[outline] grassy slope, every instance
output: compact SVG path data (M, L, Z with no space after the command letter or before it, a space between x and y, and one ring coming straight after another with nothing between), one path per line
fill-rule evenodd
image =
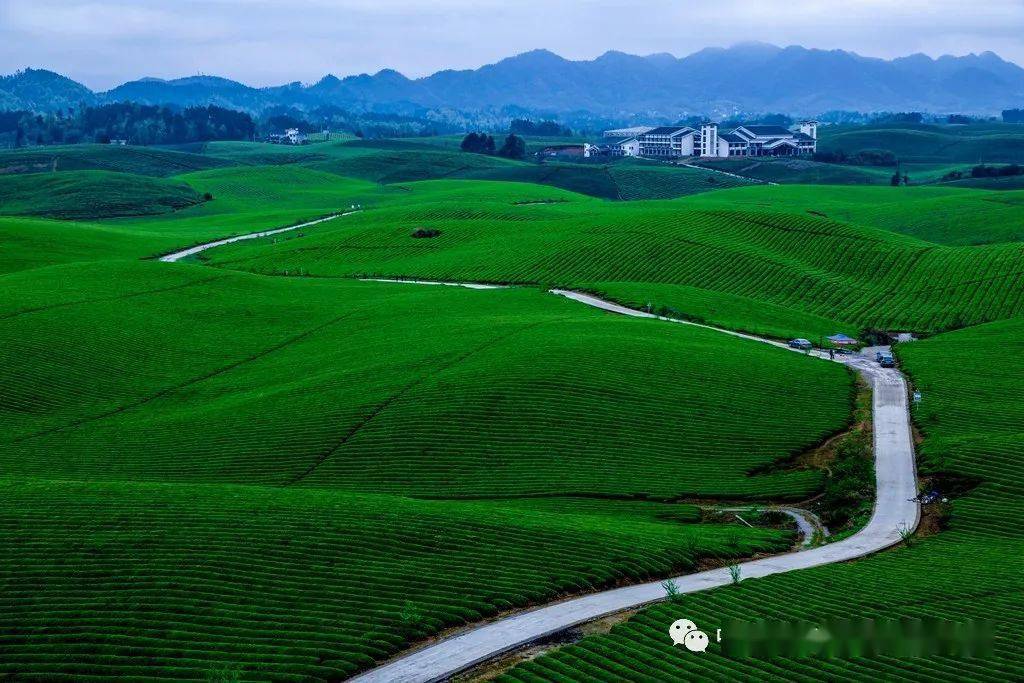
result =
M838 222L803 212L765 212L775 192L800 188L752 188L670 202L634 204L578 201L551 205L518 205L494 191L480 196L471 189L454 203L464 185L447 181L409 185L409 192L423 197L415 206L389 205L312 231L305 237L269 245L264 240L232 245L210 252L210 260L217 265L272 273L286 271L328 276L405 276L444 280L475 280L584 286L596 282L630 282L695 287L758 300L856 326L908 327L926 331L1018 315L1024 308L1024 295L1017 283L1024 275L1019 266L1024 247L1016 243L972 248L941 247L887 231ZM439 237L428 240L410 239L410 225L442 230ZM653 300L654 305L672 305L675 300Z
M104 171L74 171L76 172L0 176L0 214L13 215L27 215L66 219L99 219L167 213L199 204L203 198L185 182Z
M532 289L482 292L388 284L273 279L184 267L180 283L162 282L139 296L113 298L111 288L134 270L124 265L107 274L99 267L63 266L63 277L80 283L79 304L15 315L3 321L5 472L20 476L311 485L438 496L576 493L656 496L805 497L821 483L817 472L803 471L748 477L748 470L786 456L840 428L849 406L849 383L839 368L701 330L640 323L605 315ZM10 284L32 301L24 308L43 309L49 284L24 275ZM139 263L132 279L142 282L169 266ZM798 415L789 417L794 395L802 396Z
M950 473L980 480L979 487L952 502L947 530L904 547L863 560L761 579L686 597L679 605L667 604L645 610L606 635L589 638L513 669L503 681L704 680L714 677L748 680L933 680L955 677L960 680L1016 680L1024 669L1024 621L1019 606L1024 589L1019 567L1022 522L1020 501L1024 493L1024 390L1016 378L1024 374L1024 320L1014 320L958 331L900 348L899 354L923 398L913 417L926 437L920 449L922 475ZM933 657L909 660L888 657L845 660L727 659L719 655L715 644L700 658L671 643L667 635L668 624L685 615L710 633L727 619L788 621L843 617L971 619L991 619L996 626L993 658L980 660ZM958 494L950 479L935 484L946 494Z

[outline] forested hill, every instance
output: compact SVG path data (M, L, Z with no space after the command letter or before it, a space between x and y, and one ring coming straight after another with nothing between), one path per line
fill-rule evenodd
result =
M605 116L642 114L674 117L687 114L744 111L782 111L794 114L815 114L833 109L993 113L1024 104L1024 69L990 52L934 59L920 53L891 60L864 57L844 50L827 51L794 46L784 48L760 43L746 43L727 48L708 48L682 58L666 54L639 56L610 51L591 61L571 61L545 50L530 51L475 70L446 70L415 80L391 70L340 78L330 74L312 85L293 83L260 89L215 76L197 76L172 80L144 78L99 93L51 71L28 70L0 78L0 108L51 111L73 105L131 101L147 104L212 105L258 113L272 107L308 108L325 105L401 113L418 108L454 108L466 111L511 107L550 112L586 111Z

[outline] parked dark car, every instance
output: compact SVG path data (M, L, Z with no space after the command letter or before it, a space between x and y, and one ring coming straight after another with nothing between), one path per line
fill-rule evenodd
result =
M801 338L797 338L789 341L788 346L795 349L805 350L809 350L813 348L812 344L809 340Z
M895 361L892 355L883 354L878 362L881 367L888 368L895 368Z

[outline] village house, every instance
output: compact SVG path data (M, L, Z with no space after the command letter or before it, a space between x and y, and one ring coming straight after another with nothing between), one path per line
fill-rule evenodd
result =
M606 137L593 144L584 144L583 151L583 156L588 157L605 156L610 157L639 156L639 140L635 137Z
M282 144L301 145L307 143L307 136L300 132L298 128L290 128L285 130L283 134L269 134L269 141L274 144Z

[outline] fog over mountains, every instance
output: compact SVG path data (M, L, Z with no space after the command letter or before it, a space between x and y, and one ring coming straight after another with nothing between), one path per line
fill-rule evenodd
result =
M271 107L288 106L306 110L327 104L355 111L404 112L426 109L477 111L507 107L554 114L585 111L602 116L626 118L644 114L667 117L696 114L726 115L736 112L781 112L799 115L818 114L827 110L998 113L1001 109L1024 106L1024 69L990 52L933 59L921 53L890 60L860 56L851 52L745 43L726 48L708 48L679 59L669 54L638 56L610 51L591 61L571 61L545 50L534 50L473 70L447 70L412 80L393 70L343 77L328 75L313 84L292 83L280 86L257 88L216 76L197 76L171 80L147 78L128 82L106 92L93 92L83 85L50 71L30 69L0 79L0 109L22 108L45 111L77 105L124 101L174 105L212 104L257 113Z

